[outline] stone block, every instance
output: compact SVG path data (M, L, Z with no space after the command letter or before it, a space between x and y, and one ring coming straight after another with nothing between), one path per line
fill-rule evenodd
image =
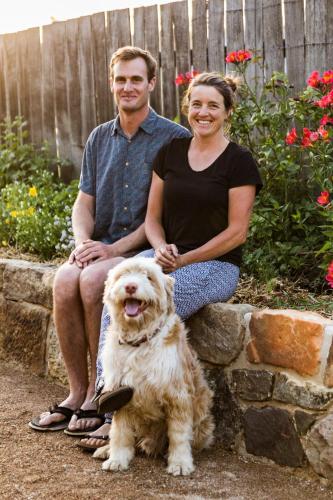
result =
M46 370L45 352L46 350L46 337L50 313L42 307L25 303L19 303L6 300L2 297L0 301L0 347L7 356L23 364L39 375L44 375Z
M329 347L328 351L326 367L325 366L324 382L327 387L332 388L333 386L333 340L332 342L333 334L333 326L329 325L325 327L325 335L327 338L327 343Z
M262 401L270 399L272 395L274 378L274 374L265 370L257 370L237 369L232 371L232 381L234 389L237 395L243 399L248 400Z
M205 361L220 365L228 365L238 356L243 346L245 331L244 315L254 310L252 306L244 304L242 305L218 303L206 306L188 320L187 325L190 330L189 338L192 345L198 354L199 358Z
M318 373L320 366L320 353L323 341L324 327L331 322L317 313L304 312L292 310L266 310L256 311L252 314L250 322L250 331L251 339L247 346L247 355L250 362L255 363L264 363L292 369L302 375L314 375Z
M47 335L46 359L47 363L47 374L60 382L65 385L69 384L68 383L67 375L63 358L61 353L59 344L54 324L51 317L49 324Z
M3 276L3 294L7 300L23 301L44 306L50 309L52 308L52 285L56 267L44 264L34 263L21 260L6 260ZM2 259L3 263L6 259Z
M329 413L314 424L304 441L304 447L306 455L312 467L319 475L323 476L331 482L333 482L333 413Z
M304 411L300 410L296 410L294 414L294 417L296 425L297 430L300 435L303 435L307 433L309 429L313 424L316 420L318 416L318 414L308 413Z
M285 465L293 467L301 467L304 462L304 452L298 435L293 424L292 419L288 411L279 408L269 407L259 408L251 407L246 410L244 417L244 423L245 443L247 452L259 456L267 457L280 465Z
M2 292L3 286L3 279L4 271L6 266L5 262L1 262L1 259L0 261L0 292Z
M225 374L221 368L215 368L211 369L205 368L205 375L210 387L214 393L214 400L213 413L215 420L215 434L216 440L220 442L225 449L231 450L235 448L238 436L239 436L242 429L242 412L235 397L230 390Z
M276 374L273 395L273 399L283 402L299 406L308 409L325 409L333 398L333 391L330 391L323 387L310 382L306 382L301 385L293 381L286 374Z

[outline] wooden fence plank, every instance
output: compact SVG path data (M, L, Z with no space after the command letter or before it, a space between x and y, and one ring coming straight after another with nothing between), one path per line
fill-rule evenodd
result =
M208 44L208 65L209 71L218 71L225 72L225 46L224 23L224 4L219 0L210 0L208 4L208 29L209 33Z
M29 134L28 141L31 139L31 130L29 94L30 89L28 69L28 47L27 30L16 33L16 54L17 76L17 83L19 107L19 113L27 123L27 127L26 128Z
M172 16L172 4L164 4L160 6L161 12L161 54L162 76L163 113L166 118L174 119L177 113L176 98L176 92L174 80L176 75L175 74L174 47Z
M28 52L27 53L28 58L26 62L28 69L29 93L29 101L30 133L30 137L32 142L38 145L42 144L42 130L41 126L42 118L42 105L40 80L41 74L41 55L40 32L39 28L33 28L26 31Z
M304 34L304 5L303 0L284 0L285 8L285 42L287 66L287 72L290 84L294 85L294 92L297 93L305 87L305 57Z
M68 122L68 131L70 139L70 161L76 168L80 166L83 146L82 141L82 127L81 104L81 96L82 88L80 78L80 66L79 41L79 19L72 19L65 22L65 45L66 77L67 102ZM89 102L85 102L85 106L90 107Z
M258 61L251 63L248 67L246 77L251 87L256 90L259 95L263 85L264 74L262 57L263 58L262 20L262 0L247 0L244 11L245 23L244 40L246 49L251 51L254 56L258 58Z
M42 60L41 88L42 94L42 131L43 139L47 141L50 147L50 151L54 156L56 153L55 115L55 104L54 81L54 62L53 39L53 25L48 25L43 27L42 32L42 52L41 56Z
M4 52L3 41L3 35L0 35L0 123L1 121L2 123L6 116L6 104L5 91L4 70L4 57L3 50ZM1 141L1 136L0 138L0 143Z
M79 59L80 77L81 99L81 119L82 127L81 144L84 145L90 133L97 126L96 117L95 88L94 79L93 53L92 50L92 34L91 29L90 16L80 17L79 24Z
M64 66L66 63L66 22L55 22L52 26L54 45L54 81L55 103L55 116L57 135L57 150L61 158L68 159L72 158L70 130L70 119L68 114L67 99L67 94L66 73L64 70Z
M4 55L4 77L5 83L6 105L6 116L12 120L18 115L19 110L18 103L17 80L17 70L16 47L16 34L15 33L11 34L7 34L3 35L4 49L3 53Z
M107 34L106 38L107 42L107 58L109 62L113 53L119 48L127 45L131 45L130 17L129 9L124 9L120 10L109 11L107 14ZM108 103L109 108L112 112L112 118L115 116L117 111L113 99L112 95L110 95Z
M107 106L111 101L111 96L109 80L109 75L106 43L105 20L105 16L103 12L91 16L92 44L94 66L95 80L96 106L96 119L98 124L103 123L111 119L114 111Z
M158 13L158 9L157 4L153 6L145 7L145 49L149 51L156 60L157 62L157 82L154 90L151 95L150 99L150 103L153 108L157 113L162 114L162 82L160 64L159 30Z
M145 7L134 8L134 24L133 45L144 49L146 48L145 41L146 29L148 32L149 28L145 24Z
M263 0L263 33L265 65L265 75L266 79L271 77L274 71L284 71L283 37L282 30L282 17L281 0Z
M172 15L173 19L175 40L176 60L176 73L187 73L191 69L190 54L189 24L188 7L187 2L177 2L172 4ZM180 117L180 121L183 125L187 124L187 120L181 113L181 103L184 91L184 87L178 87L177 98L178 96L177 113Z
M244 34L243 17L243 13L242 0L227 0L226 5L226 28L227 48L227 52L239 50L244 48Z
M305 32L306 48L305 52L306 64L306 76L308 76L312 71L317 70L322 73L326 68L326 30L327 26L326 22L327 10L327 0L307 0L305 16L306 17Z
M207 19L206 0L192 0L192 52L193 68L201 72L206 71L207 67Z
M327 12L327 17L326 21L327 25L326 40L327 45L326 48L326 68L328 69L332 69L333 67L333 8L331 7Z

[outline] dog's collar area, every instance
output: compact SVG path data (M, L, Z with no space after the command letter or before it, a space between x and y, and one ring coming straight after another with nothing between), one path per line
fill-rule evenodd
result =
M137 347L151 339L158 334L161 329L161 326L159 326L149 338L145 335L139 339L134 341L123 341L119 339L119 345L125 345L125 344L133 347Z

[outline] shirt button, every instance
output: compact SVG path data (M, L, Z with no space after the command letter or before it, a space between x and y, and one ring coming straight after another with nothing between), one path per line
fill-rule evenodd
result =
M129 164L129 162L126 162L125 165L128 166Z
M126 211L127 210L127 206L124 206L124 210Z
M127 231L127 227L123 227L123 230L126 231Z
M131 139L128 139L128 143L131 143Z
M125 188L128 188L128 184L125 184Z

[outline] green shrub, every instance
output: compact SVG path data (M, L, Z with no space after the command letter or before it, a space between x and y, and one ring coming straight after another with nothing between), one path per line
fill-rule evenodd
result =
M232 136L239 142L250 148L258 161L264 183L264 187L255 205L245 257L246 270L266 281L277 276L284 276L294 279L300 279L313 287L322 283L323 271L332 257L333 244L332 223L327 224L327 214L322 211L316 200L322 189L333 192L333 151L331 126L333 121L333 72L325 72L322 78L314 72L308 80L309 86L297 97L291 97L292 90L285 75L277 72L265 85L258 97L251 89L246 80L246 72L248 65L257 63L255 59L242 62L235 62L237 71L242 75L244 83L240 91L240 101L232 116Z
M71 223L71 210L77 194L77 181L73 181L68 185L64 184L55 173L49 170L50 166L58 165L63 166L65 163L51 157L46 146L37 149L33 144L21 143L21 137L28 139L21 119L17 119L13 124L6 123L1 127L6 132L1 136L0 157L1 193L0 202L0 245L5 246L16 246L19 250L38 254L45 259L49 259L55 256L68 254L73 242Z

